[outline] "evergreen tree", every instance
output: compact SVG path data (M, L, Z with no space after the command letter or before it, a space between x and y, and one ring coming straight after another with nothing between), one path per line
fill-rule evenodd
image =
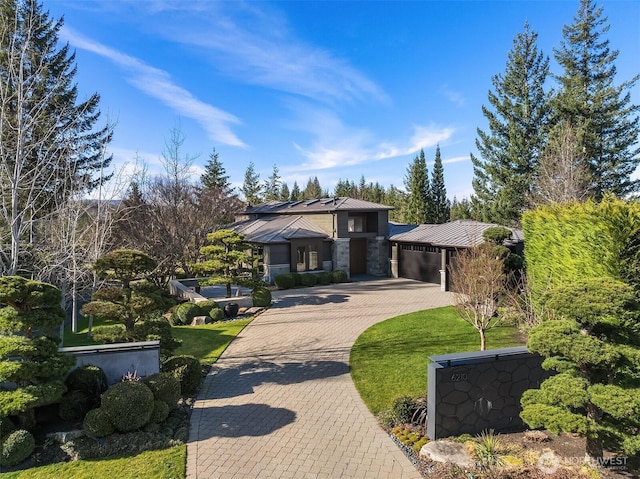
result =
M290 197L290 201L298 201L302 199L302 194L296 180L294 183L292 187Z
M339 179L334 189L334 196L339 197L343 197L356 198L356 188L354 184L348 180Z
M404 210L407 202L407 195L402 191L393 185L392 184L385 193L382 203L386 205L395 208L389 212L389 220L396 222L403 222L405 214Z
M430 192L431 196L432 210L431 218L433 223L440 224L449 221L450 215L450 203L446 195L446 190L444 180L444 175L439 144L436 149L434 165L432 175Z
M592 0L581 0L573 25L564 25L562 47L555 51L555 58L564 71L556 78L560 84L560 90L553 103L558 120L569 121L573 128L583 132L582 146L589 169L591 194L600 199L607 190L620 197L639 190L639 181L630 177L640 162L639 149L636 145L640 131L638 105L631 105L629 91L640 76L614 86L616 69L614 63L619 51L609 49L609 40L604 37L609 29L602 7L597 7Z
M491 79L495 90L488 93L489 107L483 106L482 110L489 123L488 133L479 129L476 145L482 159L471 155L474 171L473 186L477 200L482 204L483 220L503 224L518 223L521 213L525 209L529 190L541 150L544 146L549 113L548 95L544 92L544 83L549 71L549 60L536 48L537 34L529 29L529 25L525 24L524 31L515 37L512 49L509 53L505 73L496 75Z
M278 167L274 164L271 176L265 181L264 186L264 201L272 201L279 200L281 191L281 179Z
M281 187L280 190L279 199L282 201L290 201L290 193L289 188L286 182L283 182Z
M254 162L250 162L245 172L244 181L241 189L246 201L250 205L255 205L260 203L263 201L262 192L263 188L260 182L260 175L255 170Z
M428 223L430 200L428 172L424 152L422 149L419 155L416 156L408 168L405 180L405 186L407 190L407 200L406 209L404 212L403 222L411 224L423 224Z
M229 177L226 173L226 171L219 159L219 155L214 148L204 168L204 173L200 176L200 181L203 187L207 189L230 193L233 189L229 181Z
M310 177L305 188L302 195L302 199L308 200L313 199L319 199L323 197L323 192L318 179L316 175L312 178Z
M111 157L104 157L104 148L111 138L111 127L96 128L100 114L98 93L92 94L84 101L78 101L78 88L74 78L76 74L75 57L68 44L59 47L59 32L63 25L63 19L53 21L36 0L4 0L0 5L0 76L2 83L0 90L0 143L0 220L9 231L9 239L0 243L1 274L14 274L19 271L29 272L19 264L25 262L26 243L38 237L35 233L38 220L72 193L91 191L110 177L99 174L110 165Z
M454 197L450 208L450 221L460 220L467 219L474 219L473 213L472 204L467 198L463 198L462 200L458 201L456 197Z

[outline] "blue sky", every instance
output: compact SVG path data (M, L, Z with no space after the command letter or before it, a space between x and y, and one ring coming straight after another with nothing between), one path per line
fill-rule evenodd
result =
M44 6L54 18L66 17L61 39L76 49L77 79L82 98L98 91L104 118L116 122L114 139L110 146L116 168L125 165L130 172L137 156L145 161L150 174L158 170L165 141L175 127L184 134L183 154L195 157L193 172L197 176L214 147L234 184L240 185L250 161L265 181L276 164L290 188L296 180L302 189L310 176L317 176L322 187L331 190L339 179L359 180L403 187L403 179L412 160L422 147L431 168L436 145L440 144L448 196L460 198L471 195L472 169L468 154L475 153L476 128L488 128L480 108L486 103L492 75L503 73L512 41L527 20L538 36L538 47L552 59L552 71L559 72L552 57L561 40L563 24L571 24L578 6L578 0L532 1L292 1L288 2L186 0L44 0ZM633 0L600 1L611 27L608 36L611 48L619 50L617 84L640 72L640 2ZM640 85L631 90L632 103L640 104Z

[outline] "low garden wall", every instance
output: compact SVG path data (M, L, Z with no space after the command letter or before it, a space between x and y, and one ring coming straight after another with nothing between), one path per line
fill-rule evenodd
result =
M544 358L527 351L525 346L484 351L433 356L428 358L433 362L428 365L427 424L427 435L432 440L466 433L471 434L478 434L485 430L493 429L498 432L522 430L526 428L519 416L521 410L520 399L525 390L539 387L541 382L550 377L550 372L542 369L541 364Z
M62 354L75 356L76 360L75 368L86 365L92 365L100 367L106 375L109 385L119 382L124 374L136 372L140 377L160 372L160 350L159 341L152 341L72 347L65 347L58 349Z

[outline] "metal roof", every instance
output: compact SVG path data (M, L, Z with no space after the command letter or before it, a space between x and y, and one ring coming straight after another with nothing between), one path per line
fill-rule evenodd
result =
M482 234L486 229L501 225L485 223L471 220L458 220L452 222L441 224L405 225L390 223L390 229L389 231L390 241L401 242L421 243L444 247L453 247L466 248L478 245L484 241ZM521 229L507 228L512 231L512 237L508 242L515 243L519 243L525 240Z
M267 244L270 243L283 243L293 239L318 238L324 239L330 237L327 233L317 226L305 219L300 215L296 216L270 215L251 220L246 220L234 223L228 226L228 228L244 235L246 240L250 242Z
M281 202L282 201L272 201L253 206L248 206L244 213L247 214L293 214L322 213L338 211L367 211L392 210L393 207L362 200L344 197L333 197L329 198Z

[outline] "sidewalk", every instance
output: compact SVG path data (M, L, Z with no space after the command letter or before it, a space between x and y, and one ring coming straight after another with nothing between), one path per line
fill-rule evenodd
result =
M379 426L360 398L349 376L349 355L352 344L363 331L377 322L404 313L451 304L451 293L441 292L439 286L402 279L379 279L369 281L275 292L273 306L247 326L224 353L205 380L192 414L190 439L187 454L187 479L229 478L420 478L415 468Z

